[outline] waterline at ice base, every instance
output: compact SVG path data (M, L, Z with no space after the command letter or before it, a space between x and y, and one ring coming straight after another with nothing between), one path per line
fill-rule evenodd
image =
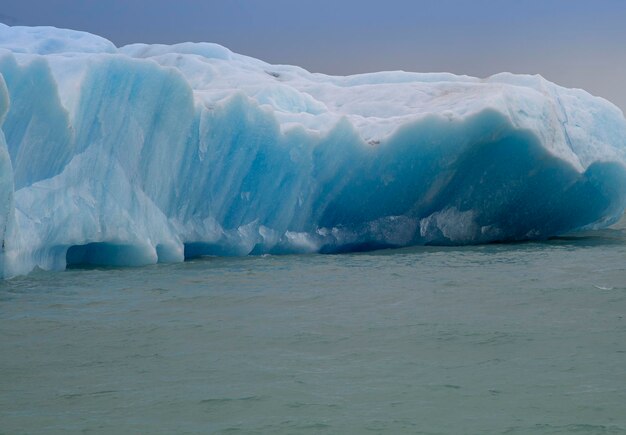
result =
M161 45L134 44L119 48L103 38L88 33L45 27L11 27L0 24L0 192L1 278L27 273L35 268L61 270L72 264L131 266L180 261L195 256L335 252L429 244L453 245L541 239L582 229L606 227L620 219L626 205L626 122L621 111L609 102L577 89L565 89L537 76L500 74L484 79L441 73L384 72L342 77L310 73L295 66L271 65L208 42Z

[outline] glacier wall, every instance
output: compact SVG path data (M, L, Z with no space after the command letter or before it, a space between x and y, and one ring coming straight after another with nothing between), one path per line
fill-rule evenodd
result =
M177 261L201 255L240 255L270 253L335 252L421 244L467 244L544 238L579 229L607 226L619 219L626 206L626 121L618 108L581 90L564 89L539 77L501 74L484 79L453 75L388 72L342 77L313 74L294 66L270 65L209 43L188 43L169 46L136 44L120 48L100 37L81 32L51 28L8 27L0 24L0 233L2 237L0 277L27 273L35 267L59 270L70 264L135 265Z

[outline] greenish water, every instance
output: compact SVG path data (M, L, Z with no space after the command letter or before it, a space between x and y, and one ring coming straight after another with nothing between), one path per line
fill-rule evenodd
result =
M626 433L626 230L615 229L545 242L456 248L419 248L358 254L230 258L208 258L187 263L131 269L74 270L58 273L39 272L0 283L0 434L180 434L227 433L297 434L426 433L431 434L528 433Z

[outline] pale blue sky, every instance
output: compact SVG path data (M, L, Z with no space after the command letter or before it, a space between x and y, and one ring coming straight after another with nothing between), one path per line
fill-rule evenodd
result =
M10 24L33 25L52 25L90 31L108 38L118 45L134 42L156 42L207 41L220 43L237 52L257 57L273 63L297 64L313 71L340 74L382 70L447 71L484 77L497 72L538 73L562 85L583 88L609 99L626 111L626 86L622 83L626 75L626 0L386 0L207 0L3 0L0 6L0 21Z

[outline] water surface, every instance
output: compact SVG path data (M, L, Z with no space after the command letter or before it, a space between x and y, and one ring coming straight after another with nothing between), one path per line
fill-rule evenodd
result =
M413 433L436 434L485 433L626 433L626 230L614 229L537 243L446 248L426 247L355 254L209 258L178 264L129 269L77 269L59 273L39 272L0 283L0 434L30 434L317 433Z

